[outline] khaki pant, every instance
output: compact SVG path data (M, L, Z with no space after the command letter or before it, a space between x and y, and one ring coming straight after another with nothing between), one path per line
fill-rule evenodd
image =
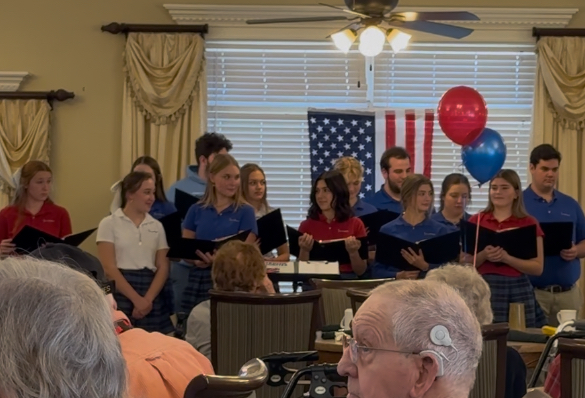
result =
M576 310L578 317L583 301L582 296L579 288L576 284L572 289L566 292L558 293L553 293L543 290L535 289L535 295L537 300L548 319L548 324L552 326L557 327L559 324L557 317L557 313L561 310Z

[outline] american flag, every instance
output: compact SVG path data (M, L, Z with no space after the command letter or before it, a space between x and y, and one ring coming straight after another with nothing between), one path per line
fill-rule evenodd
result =
M310 111L308 113L308 126L311 156L311 176L313 181L322 173L333 168L335 161L344 156L351 156L359 160L364 169L364 178L360 194L360 198L371 196L376 190L374 183L376 172L375 128L376 114L372 112Z

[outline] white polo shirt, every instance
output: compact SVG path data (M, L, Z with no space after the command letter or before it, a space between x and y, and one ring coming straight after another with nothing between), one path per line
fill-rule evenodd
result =
M157 250L168 249L165 232L161 223L148 214L143 221L138 227L125 215L122 209L118 209L111 215L103 219L100 223L97 232L97 242L109 242L114 244L117 268L124 270L140 270L145 268L156 271L155 261Z

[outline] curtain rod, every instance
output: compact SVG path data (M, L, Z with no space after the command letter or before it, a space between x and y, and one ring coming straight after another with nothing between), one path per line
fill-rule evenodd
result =
M181 25L171 24L167 25L157 24L130 24L113 22L107 25L103 25L100 29L104 32L108 32L112 34L118 34L122 33L127 34L130 32L155 33L199 33L203 37L208 31L208 24L202 25Z
M578 37L585 37L585 29L579 29L575 28L567 29L545 28L541 28L533 27L532 36L538 40L542 37L548 37L546 36L557 37L567 36Z
M74 92L70 92L63 89L59 89L43 92L28 91L24 91L4 92L0 91L0 100L6 99L7 100L30 100L34 99L41 100L46 100L52 107L53 101L65 101L69 99L73 99L75 96Z

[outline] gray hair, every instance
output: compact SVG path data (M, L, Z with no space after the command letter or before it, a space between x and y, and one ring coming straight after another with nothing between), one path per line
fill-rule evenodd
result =
M445 283L452 287L458 292L477 318L481 326L493 323L493 314L490 300L491 296L491 292L488 284L475 269L473 266L468 266L452 263L430 271L427 273L426 280L431 280Z
M391 323L390 328L394 342L400 350L415 352L426 350L433 350L442 354L449 360L444 360L444 381L449 388L470 393L474 383L477 365L482 351L482 336L479 323L458 293L446 284L433 281L418 280L416 281L398 281L387 283L376 288L370 295L382 295L385 302L391 303L388 310L390 314ZM442 325L447 328L452 341L453 347L438 346L431 342L430 338L432 327Z
M6 259L0 262L0 395L9 398L121 398L126 396L126 366L114 328L109 307L103 293L94 281L84 274L57 263L27 257Z

